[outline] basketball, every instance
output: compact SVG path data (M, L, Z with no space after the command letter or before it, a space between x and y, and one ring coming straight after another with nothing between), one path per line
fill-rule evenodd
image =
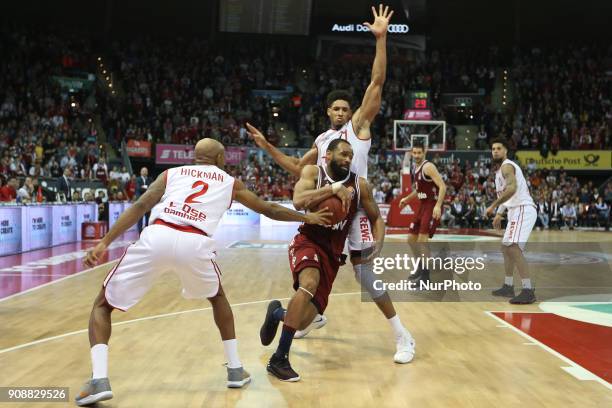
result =
M317 210L323 209L323 208L327 207L329 211L333 213L331 220L331 225L334 225L346 218L347 214L343 207L342 202L337 196L333 196L326 199L319 204Z

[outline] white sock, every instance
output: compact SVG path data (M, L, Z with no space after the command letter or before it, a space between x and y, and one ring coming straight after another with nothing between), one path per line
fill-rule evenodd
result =
M513 284L513 276L508 277L507 275L504 280L504 283L507 285L512 286Z
M223 341L224 351L227 362L227 368L238 368L242 366L238 354L237 343L237 339L232 339Z
M528 279L522 279L521 281L522 283L522 287L525 289L532 289L531 282L530 278L526 278Z
M396 337L398 337L404 334L405 330L404 326L402 324L400 319L398 315L396 314L395 316L389 319L388 320L392 327Z
M91 349L92 371L93 372L92 377L94 379L104 378L108 377L108 344L95 344Z

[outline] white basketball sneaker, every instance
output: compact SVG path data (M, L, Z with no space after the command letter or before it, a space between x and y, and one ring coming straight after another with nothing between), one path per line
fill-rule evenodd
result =
M321 315L317 314L310 325L305 328L304 330L300 330L296 331L294 335L294 339L297 339L305 337L309 332L315 329L319 329L326 325L327 321L327 318L323 315Z
M416 344L410 333L406 330L404 330L404 333L400 336L396 338L396 352L394 358L395 363L403 364L408 363L414 358Z

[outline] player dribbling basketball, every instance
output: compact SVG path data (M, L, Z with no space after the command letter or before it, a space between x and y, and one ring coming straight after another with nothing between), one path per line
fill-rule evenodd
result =
M368 169L368 155L370 150L372 134L370 128L381 108L383 87L386 79L386 68L387 64L386 41L388 26L394 11L380 4L378 8L372 7L374 22L365 24L376 38L376 51L371 73L371 81L366 90L359 108L354 111L350 93L344 90L334 90L328 94L326 102L326 113L330 122L330 129L324 132L317 137L311 149L301 158L287 156L267 141L264 135L256 128L247 123L248 131L258 146L263 149L282 167L295 176L300 176L302 168L307 165L315 164L325 167L327 148L332 141L339 139L346 140L351 144L354 154L351 166L351 171L362 177L367 179ZM351 222L348 240L348 248L355 278L369 294L385 317L393 331L397 350L393 356L394 362L402 364L412 360L414 352L414 341L408 330L404 327L389 295L386 291L376 289L374 284L375 278L372 261L363 259L361 251L367 251L372 244L372 228L363 209L359 209ZM306 328L296 332L296 338L305 337L311 330L323 327L327 321L325 315L318 314Z
M349 214L335 225L317 227L301 225L289 248L289 261L294 283L293 287L295 292L285 312L278 300L270 302L260 333L262 345L269 345L274 338L280 321L284 322L277 350L271 357L266 370L283 381L299 381L300 377L291 366L288 357L295 331L307 327L318 313L323 314L327 306L330 293L339 268L343 262L342 252L348 235L352 219L359 208L363 208L372 226L376 245L371 257L376 257L380 251L384 241L385 225L373 197L367 181L349 170L354 152L348 142L342 139L334 139L327 147L326 166L305 166L295 189L293 201L296 208L316 208L320 202L336 194L347 206Z

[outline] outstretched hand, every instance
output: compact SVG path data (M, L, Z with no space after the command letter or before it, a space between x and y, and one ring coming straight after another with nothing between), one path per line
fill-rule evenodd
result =
M367 27L374 35L377 38L381 37L387 34L389 22L394 12L393 10L389 10L389 6L382 6L384 5L379 3L378 12L374 6L372 9L374 19L373 23L364 22L363 25Z
M261 131L253 126L249 123L247 122L246 124L247 132L251 138L256 144L258 147L263 148L267 145L267 141L265 137L261 132Z
M332 218L333 214L327 206L317 211L307 213L306 216L308 219L307 223L310 224L329 226Z
M100 258L107 248L108 247L101 242L100 242L94 247L88 251L84 262L86 266L91 267L96 266Z

